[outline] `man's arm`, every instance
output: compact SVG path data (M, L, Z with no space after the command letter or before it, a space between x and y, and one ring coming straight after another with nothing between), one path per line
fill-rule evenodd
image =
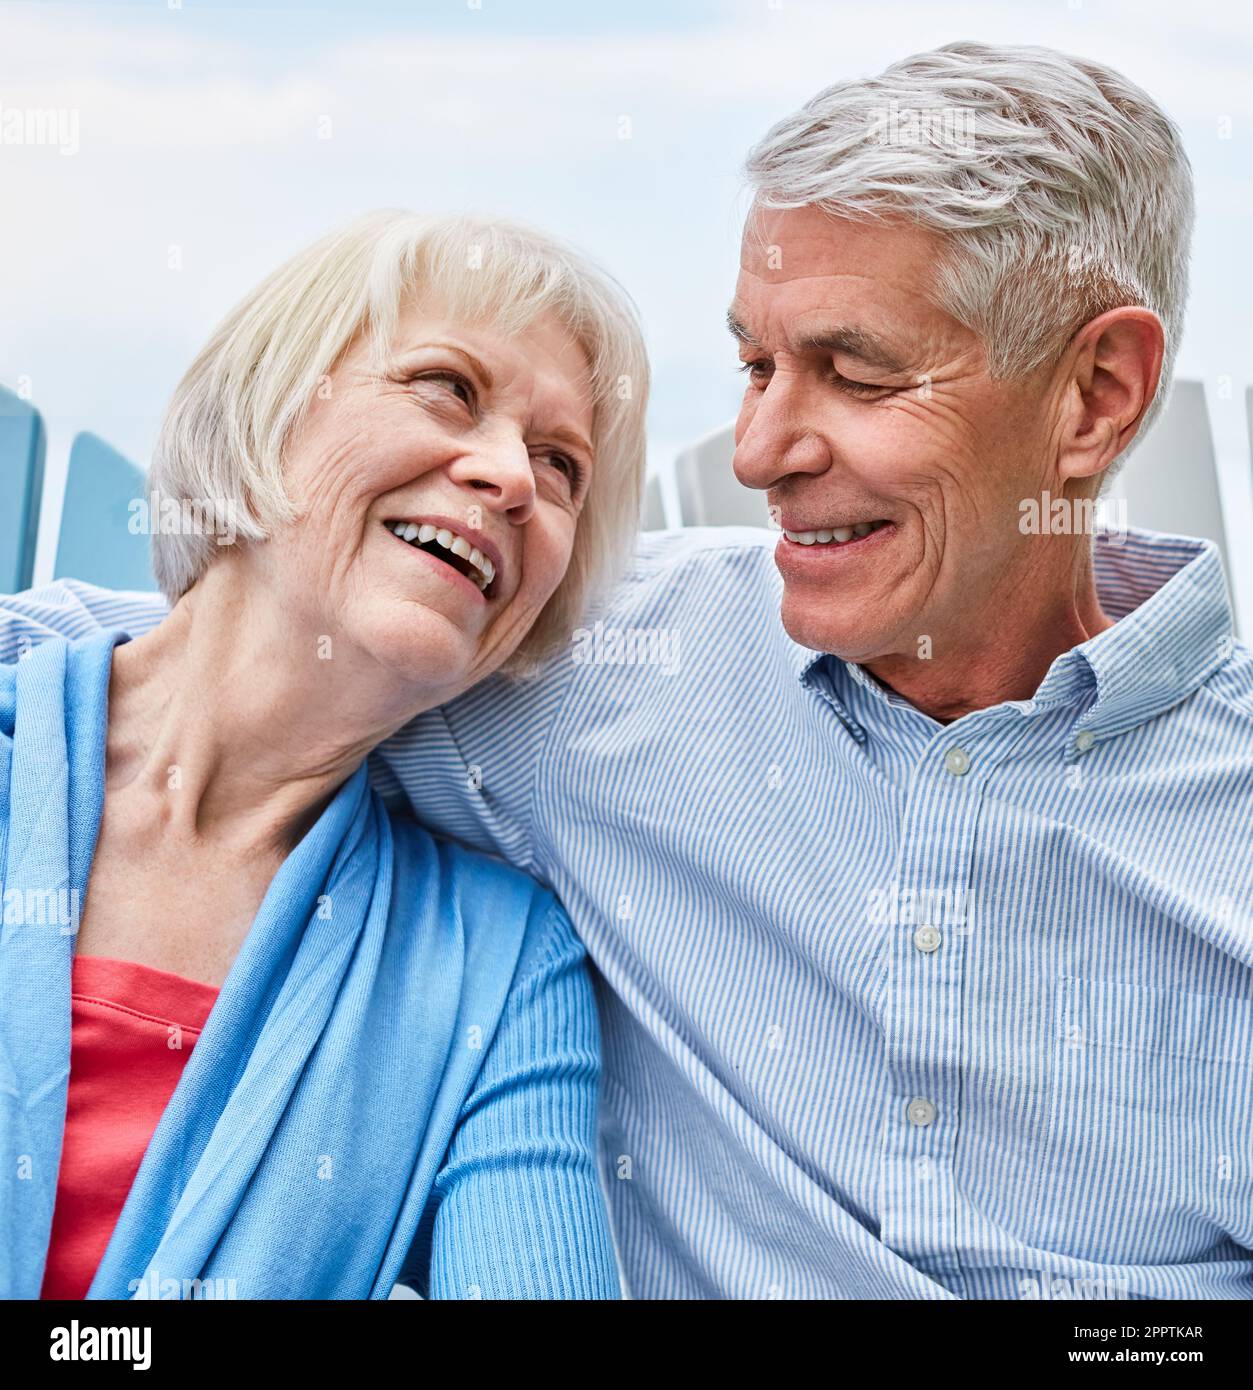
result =
M788 641L778 620L777 573L772 556L777 533L763 529L727 527L649 533L641 537L625 576L589 608L565 649L525 682L492 677L453 701L419 717L376 751L371 766L376 784L394 808L408 799L418 819L429 828L504 859L553 888L551 864L538 849L555 811L537 796L559 729L579 729L579 711L591 690L616 692L614 718L644 700L669 701L668 683L637 680L634 667L597 650L593 639L600 630L671 639L669 654L678 667L680 629L701 633L703 642L740 643L746 608Z
M374 752L371 765L373 780L392 807L408 802L415 817L430 830L494 855L536 877L534 789L548 734L562 703L571 672L568 654L561 656L525 682L492 676L455 700L420 715Z

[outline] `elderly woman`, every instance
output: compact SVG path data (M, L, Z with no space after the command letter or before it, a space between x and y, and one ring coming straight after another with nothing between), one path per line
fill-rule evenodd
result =
M534 231L495 221L375 214L297 255L228 316L175 392L149 483L160 497L231 503L234 545L220 535L155 533L153 566L172 611L138 640L118 631L46 643L0 673L0 859L6 912L0 963L1 1297L385 1298L399 1280L428 1297L617 1297L618 1281L593 1159L600 1040L584 954L553 894L515 871L391 817L367 776L366 754L415 716L500 670L516 675L559 647L589 593L621 560L639 504L647 366L635 318L614 283L570 251ZM67 902L72 921L58 929L39 908Z

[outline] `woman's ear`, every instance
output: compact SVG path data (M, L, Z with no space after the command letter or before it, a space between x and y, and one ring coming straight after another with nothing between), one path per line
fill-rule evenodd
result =
M1158 316L1145 308L1127 306L1111 310L1090 321L1075 335L1062 361L1066 377L1063 384L1068 410L1060 441L1058 470L1065 479L1097 476L1130 444L1156 392L1164 354L1164 331Z

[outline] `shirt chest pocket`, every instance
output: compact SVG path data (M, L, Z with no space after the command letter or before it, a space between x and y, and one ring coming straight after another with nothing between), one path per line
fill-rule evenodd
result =
M1035 1208L1046 1248L1103 1263L1170 1263L1201 1259L1229 1240L1253 1248L1253 1001L1065 977L1057 982L1047 1118Z

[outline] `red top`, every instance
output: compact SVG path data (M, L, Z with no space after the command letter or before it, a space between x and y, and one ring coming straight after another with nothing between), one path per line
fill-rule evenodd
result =
M72 1044L66 1118L53 1221L41 1297L45 1299L84 1299L106 1248L150 1140L219 993L216 987L129 961L75 955L72 973Z

